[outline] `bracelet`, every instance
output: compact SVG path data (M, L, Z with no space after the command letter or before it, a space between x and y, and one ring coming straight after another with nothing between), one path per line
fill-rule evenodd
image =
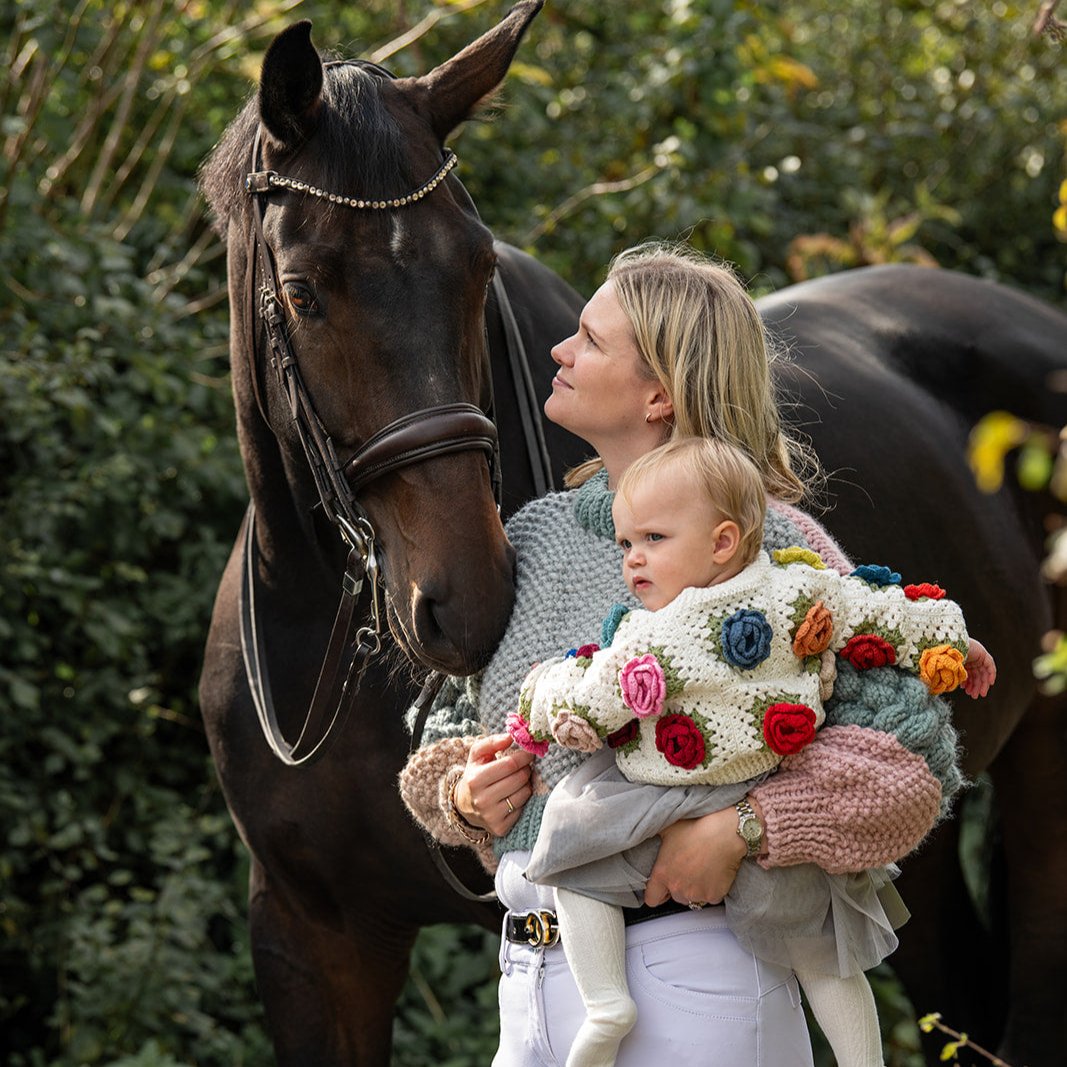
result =
M449 825L467 841L474 845L485 845L493 838L491 832L484 828L474 827L466 821L456 804L455 791L462 776L464 768L456 767L449 772L447 780L447 804L445 812L445 818Z

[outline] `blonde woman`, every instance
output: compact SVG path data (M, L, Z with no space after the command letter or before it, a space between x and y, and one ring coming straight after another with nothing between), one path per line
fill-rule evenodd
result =
M415 818L444 844L472 846L495 878L505 908L500 987L501 1039L493 1067L547 1067L563 1063L586 1014L564 954L555 940L552 890L522 877L548 795L586 756L556 745L531 774L532 754L514 745L504 726L530 666L599 633L605 603L639 606L624 582L611 516L614 486L630 463L675 435L714 437L741 448L757 465L769 498L763 548L809 547L843 574L853 568L820 524L794 506L806 492L800 471L812 468L800 446L783 432L769 374L773 352L754 304L730 270L682 248L653 244L621 254L582 313L577 333L552 349L558 369L544 413L591 444L597 457L572 473L570 490L532 501L508 522L508 535L517 553L515 606L507 632L487 669L474 679L452 679L438 696L423 744L401 774L401 791ZM854 673L845 664L817 739L732 807L667 827L645 890L645 909L626 909L627 976L638 1022L619 1047L618 1067L645 1067L668 1052L677 1065L805 1067L813 1062L796 977L788 968L758 960L729 933L721 903L746 858L771 867L811 862L834 874L883 866L908 854L926 834L959 781L947 708L918 681L890 668ZM912 753L893 735L860 724L875 716L863 688L889 680L909 718L928 717L934 750ZM839 781L848 774L849 805L839 805ZM939 782L930 766L951 768Z

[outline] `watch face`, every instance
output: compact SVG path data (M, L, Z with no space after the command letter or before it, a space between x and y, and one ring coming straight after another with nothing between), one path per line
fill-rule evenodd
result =
M746 842L753 843L759 841L762 836L762 826L756 818L748 818L739 829L741 835Z

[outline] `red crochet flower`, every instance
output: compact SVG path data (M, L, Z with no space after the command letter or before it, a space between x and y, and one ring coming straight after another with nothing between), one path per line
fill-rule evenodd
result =
M863 670L895 664L896 654L893 645L877 634L855 634L845 645L840 655L858 669Z
M703 736L696 724L690 717L680 714L669 714L658 720L656 726L656 747L664 756L668 763L689 770L694 769L702 763L705 757L705 744Z
M590 658L598 651L600 646L595 643L588 643L576 649L576 658Z
M763 727L764 739L771 750L783 756L798 752L811 743L815 736L815 713L813 709L803 704L777 703L769 706L764 714Z
M639 728L639 721L635 718L624 724L621 728L607 735L606 742L612 749L620 748L636 740L638 736Z
M922 598L928 598L934 600L942 599L946 594L945 590L936 584L927 583L904 585L903 590L907 598L913 600L918 600Z

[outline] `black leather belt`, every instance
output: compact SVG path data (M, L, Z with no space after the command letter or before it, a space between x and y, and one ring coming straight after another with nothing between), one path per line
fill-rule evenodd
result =
M556 912L545 909L526 913L507 912L503 936L508 942L536 947L551 947L559 942L560 936ZM664 916L687 911L688 906L669 899L665 904L654 907L623 908L625 926L630 926Z

